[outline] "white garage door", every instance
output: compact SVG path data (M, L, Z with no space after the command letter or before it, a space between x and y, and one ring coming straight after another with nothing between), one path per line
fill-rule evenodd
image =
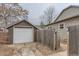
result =
M13 43L22 43L29 42L33 42L33 28L14 28L13 41Z

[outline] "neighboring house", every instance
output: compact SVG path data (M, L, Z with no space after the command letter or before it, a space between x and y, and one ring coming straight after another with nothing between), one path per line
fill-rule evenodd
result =
M36 41L36 30L38 30L38 28L27 21L25 20L21 20L23 21L20 21L12 25L8 26L7 30L8 29L9 36L8 41L11 43L24 43Z
M70 26L72 26L79 25L79 6L72 6L74 5L70 6L66 8L63 10L62 11L59 15L55 20L53 23L47 25L46 29L51 29L56 31L58 35L58 38L61 39L69 39L68 35L69 37L68 28Z

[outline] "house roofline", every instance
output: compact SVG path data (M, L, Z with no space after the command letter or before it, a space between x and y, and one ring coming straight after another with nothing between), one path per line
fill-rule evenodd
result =
M79 15L75 15L77 16L67 18L63 20L56 22L54 22L50 24L46 25L47 26L52 25L58 23L65 21L72 20L72 18L74 18L79 17Z
M59 21L56 20L61 16L61 15L64 11L72 7L76 7L79 8L79 6L75 5L71 5L63 9L54 21L54 22L51 23L46 25L46 26L50 26L49 25L57 23L65 20L66 19ZM74 17L79 16L79 15L75 15L77 16L72 16ZM71 18L70 16L69 18ZM68 19L68 18L67 17L67 19ZM57 22L56 23L56 21L57 21Z
M79 6L73 5L71 5L67 7L62 10L59 15L54 22L58 21L57 20L61 15L64 11L72 7L79 8Z

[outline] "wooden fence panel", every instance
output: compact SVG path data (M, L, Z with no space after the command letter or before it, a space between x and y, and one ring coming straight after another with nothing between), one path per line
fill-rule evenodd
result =
M69 27L69 44L68 49L69 47L68 51L68 55L71 56L77 56L79 54L78 51L79 44L78 46L79 42L79 28L75 26L71 27Z
M54 50L55 50L55 44L56 40L55 39L54 32L52 31L50 31L50 48Z
M8 39L8 32L0 32L0 43L4 44L9 43L10 43Z
M44 41L46 41L46 45L48 45L49 46L50 41L49 43L50 39L50 31L49 30L45 30L45 36L46 40Z
M76 45L77 49L77 53L79 57L79 26L76 26L76 31L77 35L76 33L77 37L76 36L77 40L76 38L77 43L77 47Z
M60 46L60 37L59 39L58 34L59 33L55 32L55 39L56 41L55 46L55 50L57 50Z
M57 33L56 35L55 32L52 30L37 30L37 42L39 42L50 47L50 48L54 50L57 49L58 49L59 46L60 47L60 43L59 43L61 41L58 41L58 39L54 37L57 37ZM59 44L58 46L58 42ZM56 46L57 46L57 47L56 47Z
M41 38L40 36L41 40L40 38L42 44L44 41L44 32L45 31L41 30L40 33Z

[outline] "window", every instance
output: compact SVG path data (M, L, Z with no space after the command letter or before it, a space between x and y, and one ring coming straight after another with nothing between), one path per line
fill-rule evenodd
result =
M63 29L64 28L64 24L60 24L60 29Z
M49 28L48 26L48 29L52 29L51 25Z

